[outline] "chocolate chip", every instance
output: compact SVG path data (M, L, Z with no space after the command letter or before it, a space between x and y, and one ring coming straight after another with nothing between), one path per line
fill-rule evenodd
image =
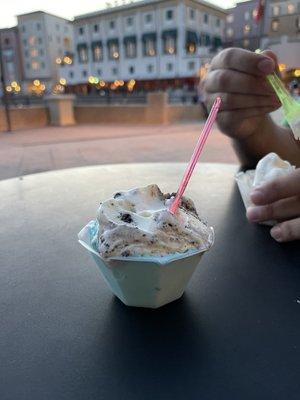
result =
M116 194L115 192L114 199L115 199L123 195L119 192L117 192Z
M123 213L125 214L120 214L120 219L124 222L128 223L132 223L133 221L133 220L130 214L128 213Z
M130 252L127 250L124 251L120 254L124 257L126 257L130 256Z
M141 235L144 237L146 237L146 234Z
M168 226L172 227L174 226L170 223L168 223Z

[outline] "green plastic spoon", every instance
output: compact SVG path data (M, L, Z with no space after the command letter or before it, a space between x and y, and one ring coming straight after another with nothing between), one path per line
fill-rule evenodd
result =
M271 73L273 74L267 75L267 79L273 88L277 95L283 107L283 111L285 118L289 125L293 133L296 140L300 140L300 105L290 94L285 87L283 83L280 79L275 73ZM256 50L256 53L260 54L261 52L260 50Z

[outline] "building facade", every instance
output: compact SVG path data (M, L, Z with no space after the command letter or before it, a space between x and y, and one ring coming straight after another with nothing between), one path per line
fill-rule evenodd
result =
M265 1L263 14L260 20L256 22L258 2L257 0L244 1L246 2L237 3L235 7L228 10L228 14L226 18L225 29L225 47L239 47L253 51L260 47L260 41L266 32L266 21L268 20L266 12L267 3Z
M285 1L269 0L268 4L266 24L266 34L262 41L261 46L264 49L271 49L276 53L282 70L289 79L300 78L300 0L291 0Z
M74 31L74 40L72 64L62 63L60 70L60 79L69 86L86 87L88 82L103 85L108 82L129 82L144 83L148 88L152 88L160 82L181 81L197 76L201 67L205 66L222 46L222 42L226 15L225 10L205 2L193 0L146 0L75 17L73 25Z
M59 65L58 61L65 55L70 53L73 45L73 28L71 22L67 20L41 11L31 13L18 16L18 26L24 81L27 91L31 92L34 91L39 92L51 89L56 83L58 78Z
M15 26L14 28L0 29L0 55L1 59L0 65L2 76L2 80L6 88L7 92L15 92L17 93L21 91L22 71L22 66L21 62L19 40L18 34L18 30Z

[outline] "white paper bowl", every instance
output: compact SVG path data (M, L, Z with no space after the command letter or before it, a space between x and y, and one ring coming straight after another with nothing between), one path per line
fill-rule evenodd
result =
M88 225L83 228L78 235L79 241L91 254L99 268L103 277L111 291L125 304L129 306L153 308L158 308L181 297L188 283L200 261L203 254L212 246L214 239L214 233L212 227L209 239L209 244L205 249L197 250L192 250L183 254L179 253L162 257L116 257L103 260L93 247L92 239L95 234L95 221L91 221Z

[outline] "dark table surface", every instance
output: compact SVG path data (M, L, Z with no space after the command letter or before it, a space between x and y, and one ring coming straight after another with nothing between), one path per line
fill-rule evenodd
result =
M124 400L182 399L195 400L300 399L300 243L278 244L269 236L269 227L249 225L233 176L237 167L227 165L199 164L186 193L196 201L199 212L215 227L216 239L214 247L203 258L182 299L157 310L128 308L110 293L90 255L77 242L77 233L84 224L94 217L99 202L117 190L157 182L164 191L175 191L185 165L181 164L128 165L89 167L38 174L0 182L0 311L1 315L0 344L0 400L7 400Z

